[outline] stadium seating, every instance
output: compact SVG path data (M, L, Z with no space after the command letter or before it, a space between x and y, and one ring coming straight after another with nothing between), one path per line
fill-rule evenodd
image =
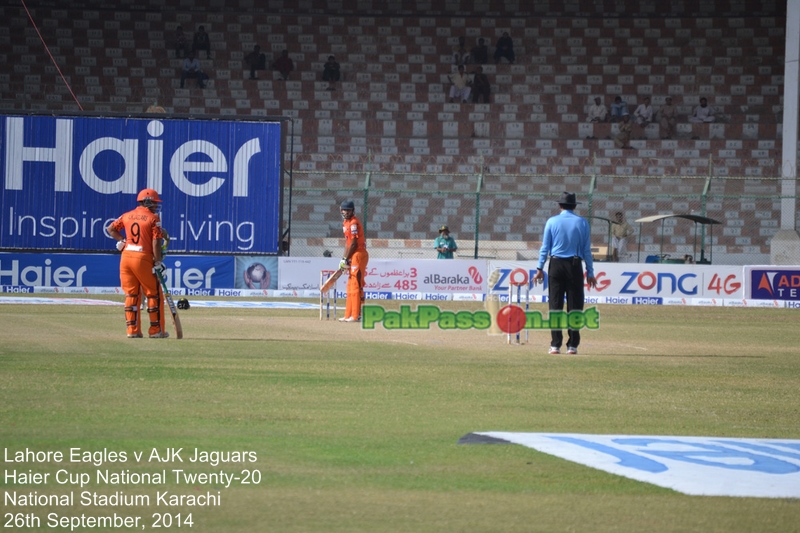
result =
M546 215L530 216L537 206L512 207L515 196L524 193L555 194L569 186L586 193L588 181L569 181L575 175L597 176L596 193L610 198L598 201L598 217L615 209L644 216L663 206L660 200L645 207L637 195L695 195L703 188L701 178L682 186L673 176L733 176L747 179L716 181L710 191L722 198L710 204L730 215L754 207L760 221L777 220L780 206L767 198L778 193L778 155L781 128L785 5L744 1L702 0L679 16L663 16L647 1L614 2L600 15L582 2L507 2L503 11L483 13L484 3L473 0L438 2L406 1L394 9L374 0L359 1L357 12L339 0L271 1L260 7L249 1L150 0L117 2L112 10L97 0L76 0L67 8L55 0L39 2L31 12L59 67L53 66L23 8L0 6L0 56L10 68L0 74L0 108L7 112L23 110L139 113L155 98L172 114L234 116L287 116L292 117L294 186L305 189L360 189L368 170L376 187L419 192L454 191L474 194L480 174L485 194L495 195L493 213L506 212L500 221L482 227L486 238L530 240L540 231ZM631 151L618 149L612 141L617 125L585 123L586 109L596 95L608 105L615 94L624 96L632 110L643 97L651 95L656 112L668 94L686 118L702 96L717 110L717 123L701 125L680 121L677 140L662 140L658 124L634 132ZM518 62L484 65L492 84L492 104L449 104L450 49L463 34L470 45L483 36L490 48L504 30L513 36ZM428 239L440 219L463 233L474 232L474 208L463 206L410 219L397 208L375 213L375 235L387 239ZM178 24L190 35L202 23L211 36L212 56L200 62L210 77L205 90L179 87L182 59L176 58L171 39ZM324 232L325 220L335 220L335 201L303 190L293 199L293 224ZM732 250L755 246L762 253L774 227L745 224L738 214L714 240ZM258 42L270 61L287 48L296 65L288 82L279 81L271 70L251 81L242 57ZM322 66L330 53L342 64L342 80L332 92L321 79ZM759 198L746 202L727 200L726 195L751 194Z

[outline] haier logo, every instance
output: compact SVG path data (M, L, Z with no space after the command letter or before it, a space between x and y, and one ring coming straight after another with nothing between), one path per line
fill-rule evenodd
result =
M631 302L635 305L662 305L664 299L657 297L634 297Z
M425 300L447 300L449 299L447 294L425 293L422 299Z
M421 298L419 293L405 293L393 292L390 299L399 300L420 300Z
M620 275L628 279L620 291L623 294L637 294L640 290L645 291L650 291L654 289L658 293L666 292L671 295L677 292L686 295L694 295L698 293L697 279L697 275L692 273L683 274L679 276L675 274L667 272L660 272L656 273L645 271L643 272L624 272Z
M750 298L768 300L774 299L783 300L800 300L800 271L796 270L753 270L751 273L751 280L752 294Z
M65 266L54 267L51 259L46 259L43 265L31 265L20 268L20 260L0 261L0 282L6 281L11 285L17 286L22 285L31 287L38 286L51 286L55 285L61 287L83 285L83 276L87 269L85 265L75 269Z
M215 289L215 296L237 297L242 296L242 290L224 289Z
M279 245L281 182L281 124L276 122L125 118L26 116L0 117L0 215L4 224L0 237L0 249L108 251L114 246L105 230L113 220L136 206L137 193L145 187L157 190L163 202L162 226L172 234L171 250L200 253L242 252L277 253Z
M74 145L74 125L79 119L58 118L53 129L52 119L41 117L7 117L5 121L5 179L4 186L6 190L24 190L24 163L52 163L52 173L43 174L41 165L36 166L37 189L44 190L44 176L52 177L54 192L72 192L74 159L78 162L78 170L84 183L93 190L102 194L136 194L141 187L138 171L146 169L146 185L158 191L163 191L163 170L168 167L170 179L179 190L188 196L199 197L213 195L229 179L233 180L233 197L248 197L249 167L250 159L262 151L259 138L249 139L239 146L231 164L223 151L214 143L204 140L187 140L168 155L168 163L165 167L164 142L159 139L165 131L164 123L155 119L146 124L146 152L140 155L140 138L98 137L83 145ZM29 137L26 145L25 126L37 128L39 146L33 145ZM94 119L103 125L105 130L119 130L113 123L122 121ZM104 169L106 175L97 175L97 169ZM41 132L48 131L53 135L49 138ZM134 126L142 121L132 121ZM81 135L81 141L89 141ZM97 164L98 158L105 164Z

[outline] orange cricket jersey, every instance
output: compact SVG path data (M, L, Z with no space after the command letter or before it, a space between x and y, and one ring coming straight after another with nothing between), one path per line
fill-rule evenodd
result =
M120 232L124 229L126 244L122 254L142 254L143 258L148 258L152 261L154 255L153 240L162 238L161 224L160 217L142 205L124 214L112 223L113 228Z
M355 251L357 252L362 251L366 251L366 240L361 222L354 216L347 220L343 220L343 231L346 242L346 250L350 247L352 240L355 239L357 243Z

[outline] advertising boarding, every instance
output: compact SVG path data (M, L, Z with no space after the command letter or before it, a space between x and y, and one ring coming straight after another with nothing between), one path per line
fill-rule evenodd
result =
M748 298L756 299L785 301L788 307L800 308L800 266L771 266L746 266L743 271L746 284L746 293Z
M654 305L722 305L725 299L744 299L742 266L687 265L640 263L617 263L595 262L594 266L597 288L585 292L586 303L608 303ZM513 271L521 269L529 281L536 272L536 262L490 261L489 272L498 271L497 280L489 287L493 293L508 294L510 276ZM547 277L543 285L531 286L531 295L541 297L547 295Z
M153 118L111 118L76 116L0 116L0 179L3 189L0 205L0 249L55 251L109 251L115 245L104 229L120 215L136 207L137 192L145 188L155 189L163 200L162 221L171 236L171 252L247 254L278 254L281 226L281 126L280 122L223 121Z
M454 260L370 259L365 278L365 290L367 299L440 300L450 299L453 293L465 293L478 295L475 299L480 299L487 287L485 272L487 263L483 260ZM338 259L324 258L290 258L279 258L279 289L294 291L311 290L319 289L321 270L334 271L338 266ZM344 291L346 277L339 280L339 289Z

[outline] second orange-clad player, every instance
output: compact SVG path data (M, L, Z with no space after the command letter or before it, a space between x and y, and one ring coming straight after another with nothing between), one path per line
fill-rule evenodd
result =
M163 296L158 279L154 273L156 269L163 273L161 240L163 237L160 218L157 212L161 201L156 191L152 189L143 189L137 197L138 207L122 215L107 228L109 235L117 241L117 249L122 251L120 266L121 286L125 294L125 312L128 338L138 338L143 337L139 313L142 288L147 299L147 310L150 321L148 332L150 338L165 338L169 336L164 327ZM124 238L121 231L125 233Z
M361 307L364 300L364 280L369 257L366 247L366 241L362 224L354 214L355 207L353 201L343 201L340 206L340 210L343 220L343 230L346 241L344 255L338 267L343 270L349 268L349 277L346 290L346 305L345 316L339 320L343 322L356 322L361 320Z

